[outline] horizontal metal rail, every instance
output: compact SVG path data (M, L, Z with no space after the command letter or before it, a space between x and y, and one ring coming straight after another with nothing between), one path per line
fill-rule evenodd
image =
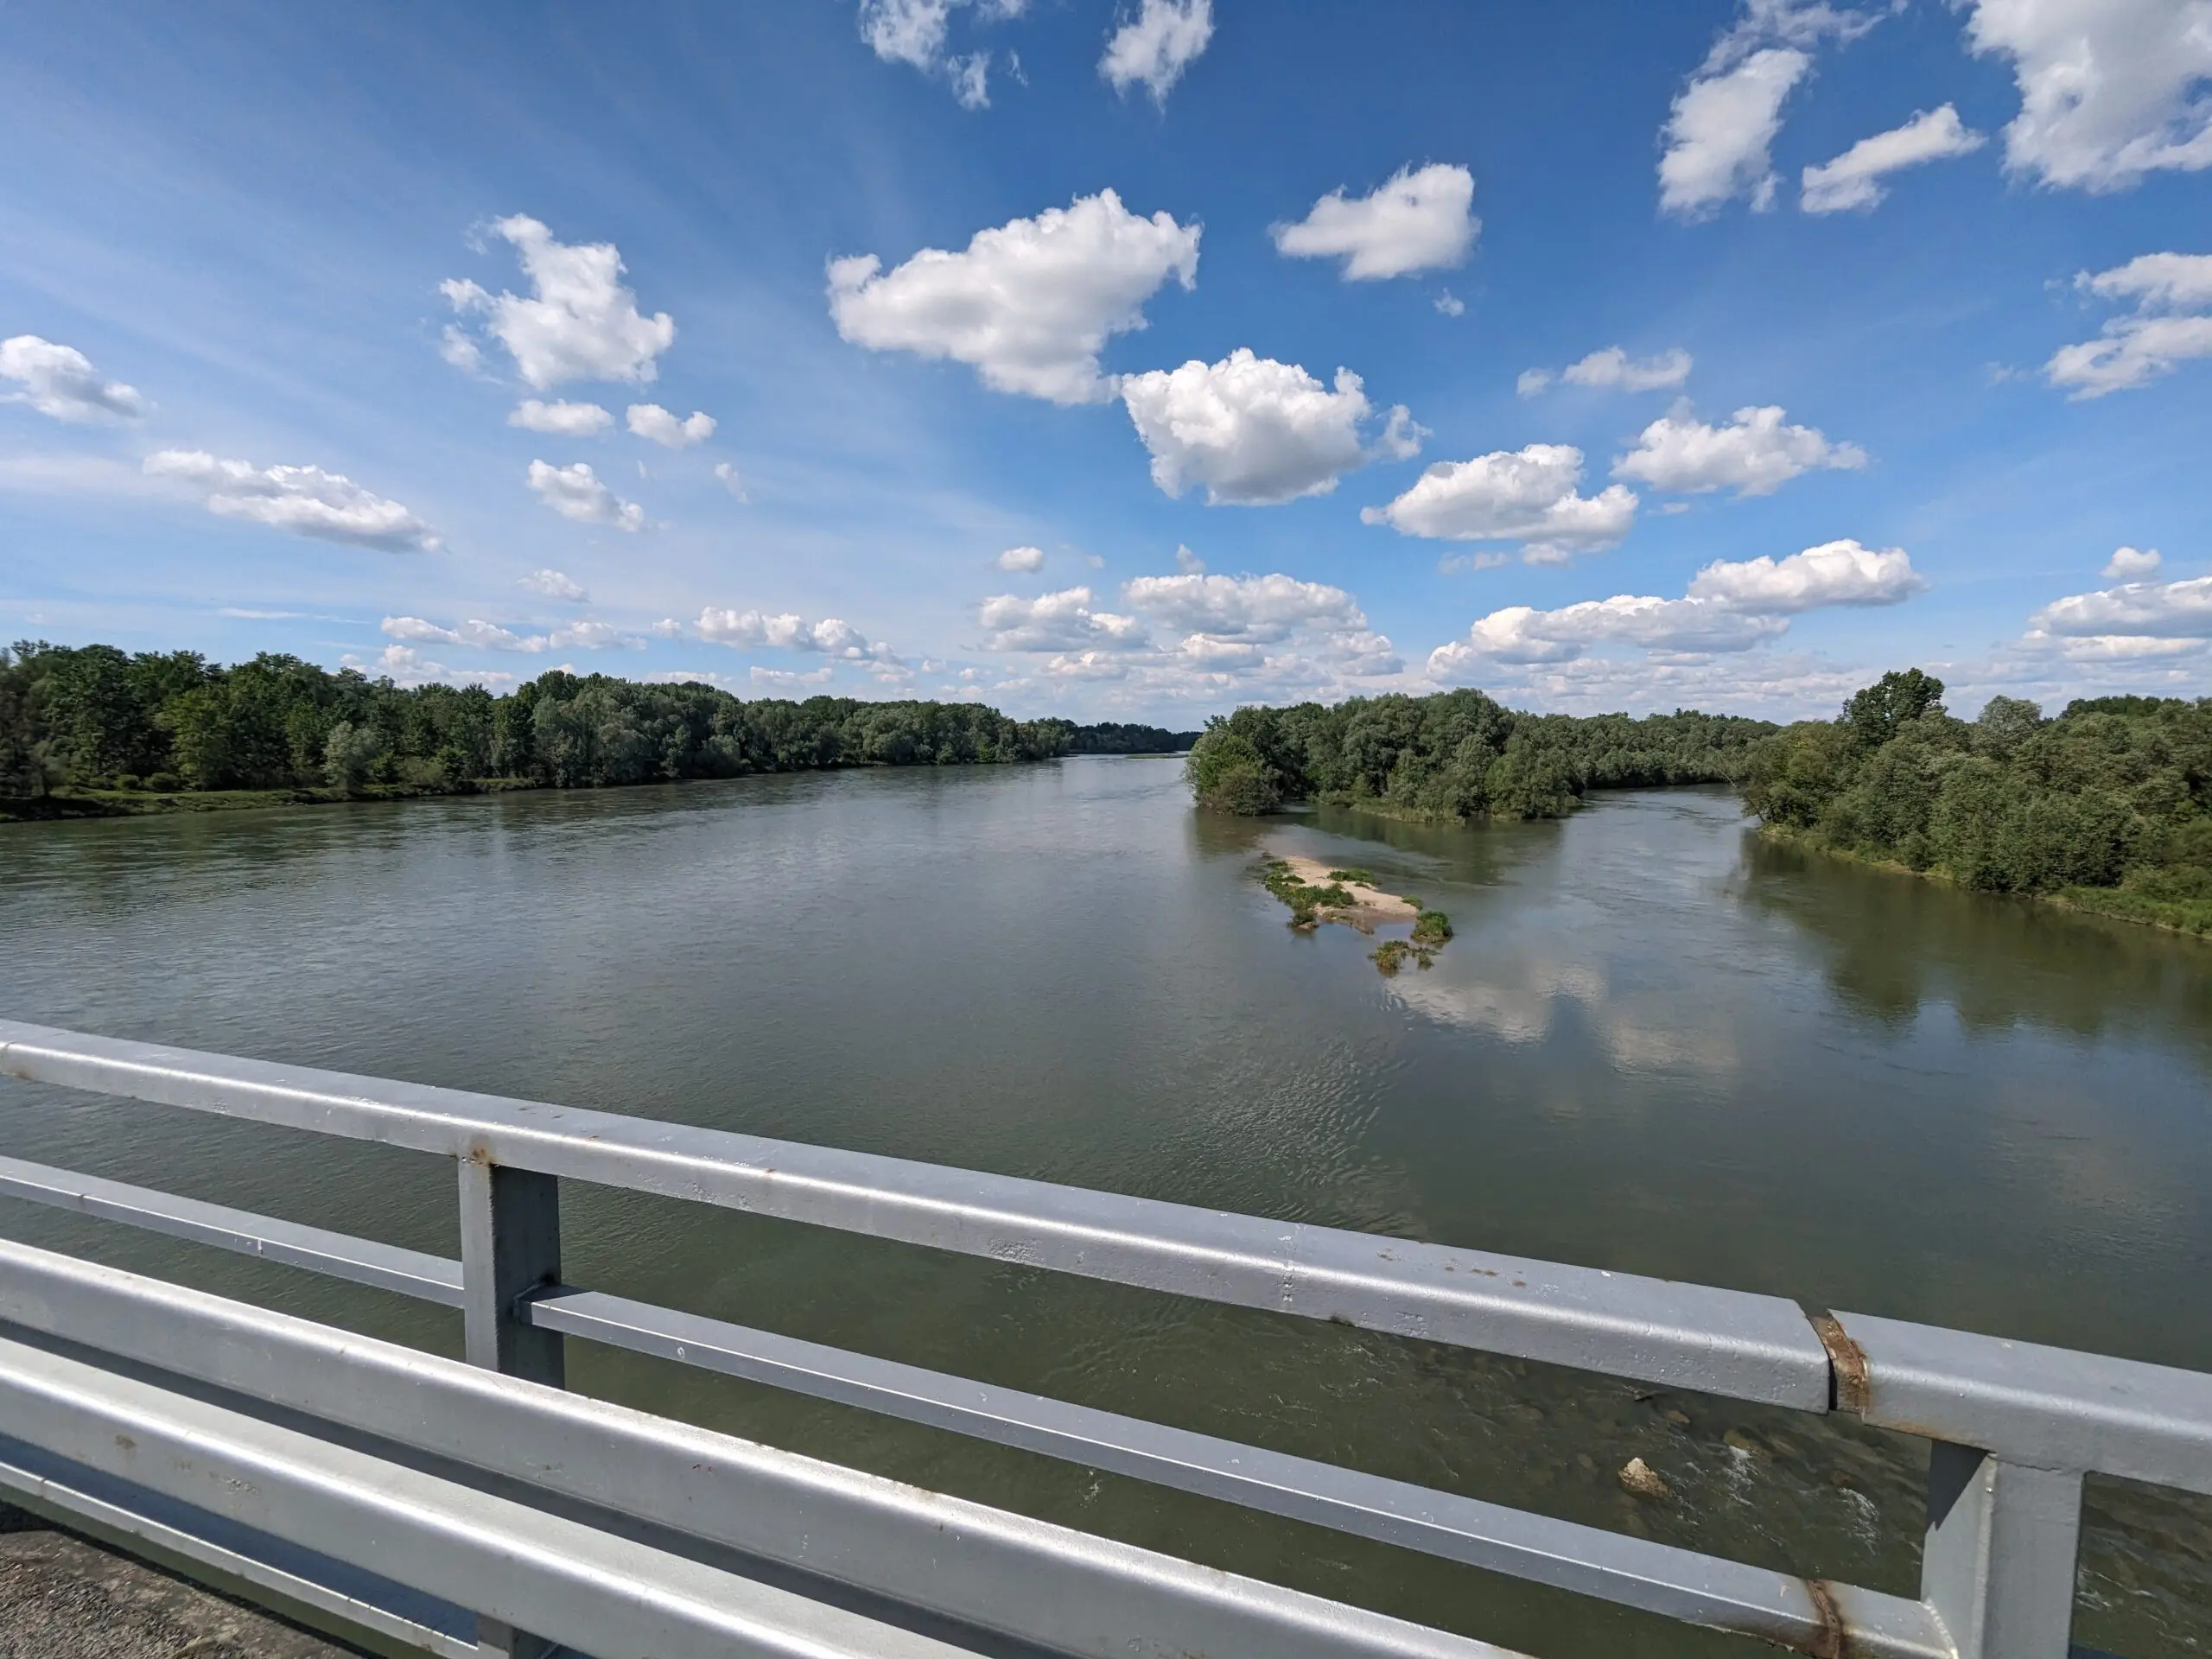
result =
M1851 1340L1863 1370L1843 1380L1853 1408L1871 1424L1929 1439L1972 1446L2027 1466L2096 1472L2212 1496L2212 1375L1852 1313L1840 1313L1836 1321Z
M0 1020L0 1074L652 1193L1236 1306L1261 1308L1764 1403L1825 1411L1831 1394L1828 1354L1801 1310L1787 1300L1325 1228L607 1113L245 1059Z
M1788 1575L1328 1465L607 1294L563 1287L528 1299L521 1311L532 1325L1226 1501L1688 1622L1804 1648L1818 1642L1831 1616L1812 1586ZM0 1160L0 1193L78 1209L71 1195L93 1187L109 1218L390 1288L401 1288L386 1260L393 1248L326 1230L282 1224L296 1246L289 1259L264 1249L265 1219L117 1183L92 1182L18 1160ZM1868 1659L1942 1655L1948 1651L1922 1604L1846 1586L1823 1586L1860 1634ZM460 1263L410 1252L409 1281L426 1300L458 1301ZM174 1331L136 1356L159 1363L186 1335ZM189 1232L168 1224L173 1212L188 1204L200 1226ZM0 1262L19 1276L28 1258L0 1243Z
M482 1659L476 1638L417 1621L239 1549L231 1548L186 1526L154 1518L97 1491L69 1465L70 1473L57 1472L45 1459L37 1468L0 1450L0 1493L28 1511L132 1553L182 1565L191 1573L215 1578L227 1587L242 1586L256 1599L302 1611L351 1633L364 1631L392 1643L439 1656L439 1659ZM194 1512L194 1520L205 1527L204 1513Z
M56 1207L456 1308L462 1304L461 1263L451 1259L9 1157L0 1156L0 1196Z
M10 1241L0 1240L0 1325L71 1341L722 1545L1084 1659L1125 1659L1140 1637L1162 1655L1192 1653L1247 1659L1482 1659L1501 1650L1371 1612L817 1460Z
M958 1659L951 1645L499 1497L65 1357L0 1338L0 1419L12 1433L77 1462L529 1628L602 1659Z
M1942 1659L1951 1649L1923 1604L1843 1585L1813 1586L1787 1574L1349 1469L598 1293L560 1287L524 1303L533 1325L1214 1498L1713 1629L1751 1635L1803 1649L1817 1645L1840 1611L1856 1634L1863 1659Z

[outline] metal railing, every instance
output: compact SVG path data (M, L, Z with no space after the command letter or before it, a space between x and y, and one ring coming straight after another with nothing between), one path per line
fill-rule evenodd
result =
M1205 1653L1217 1659L1513 1659L1484 1643L563 1392L563 1342L578 1337L1128 1476L1829 1659L2066 1659L2086 1472L2212 1494L2212 1376L1841 1313L1810 1316L1787 1300L1333 1230L565 1107L251 1061L0 1020L0 1075L380 1143L456 1160L463 1249L460 1262L2 1157L0 1192L461 1309L467 1365L19 1244L0 1242L0 1490L400 1651L532 1656L556 1643L605 1659L737 1654L915 1656L1036 1650L1098 1659ZM570 1286L561 1276L560 1181L629 1189L1011 1263L1813 1413L1841 1412L1932 1441L1922 1592L1917 1600L1773 1570Z

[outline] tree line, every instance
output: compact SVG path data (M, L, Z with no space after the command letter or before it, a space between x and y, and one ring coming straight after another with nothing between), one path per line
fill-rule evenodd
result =
M226 667L189 652L128 653L104 644L70 648L24 641L0 652L0 797L22 801L64 793L275 791L444 792L496 783L578 787L860 766L987 764L1040 760L1094 745L1115 753L1147 728L1084 728L1063 720L1015 721L987 706L919 701L873 702L830 696L745 701L704 683L651 684L555 671L500 696L476 686L401 686L350 670L332 672L293 656L269 653Z
M2212 701L2126 696L2075 700L2053 718L2028 700L1994 696L1972 722L1954 717L1942 702L1943 683L1916 669L1888 674L1847 700L1837 721L1798 722L1756 747L1745 781L1745 804L1768 827L1829 849L1902 865L1981 890L2058 895L2085 908L2203 931L2212 930Z
M1210 721L1186 761L1185 774L1200 804L1239 814L1263 814L1294 799L1355 804L1400 817L1440 820L1558 817L1572 812L1587 790L1741 780L1753 746L1779 730L1772 722L1688 711L1635 720L1621 714L1580 717L1516 712L1477 690L1415 697L1399 694L1275 709L1249 707Z

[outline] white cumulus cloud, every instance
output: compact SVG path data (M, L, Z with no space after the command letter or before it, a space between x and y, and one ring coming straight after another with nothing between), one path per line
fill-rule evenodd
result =
M247 461L218 458L204 451L162 450L145 459L143 470L150 477L178 480L200 492L209 511L223 516L242 518L311 537L389 551L429 551L441 544L429 525L401 504L372 493L346 477L313 466L276 466L257 469Z
M1830 442L1816 428L1784 424L1785 412L1779 405L1738 409L1726 425L1716 426L1701 422L1682 407L1648 425L1634 449L1614 465L1613 476L1637 480L1673 493L1700 493L1728 487L1740 496L1765 495L1810 469L1859 469L1867 465L1867 454L1855 443Z
M1595 351L1556 373L1548 369L1532 369L1522 372L1516 380L1516 390L1522 397L1539 394L1556 381L1593 388L1638 391L1676 388L1686 383L1694 364L1690 354L1678 346L1643 360L1632 359L1624 349L1617 346Z
M632 404L626 410L626 425L631 434L675 450L701 442L712 435L718 425L713 417L696 410L683 420L658 404Z
M1368 621L1351 594L1341 588L1276 574L1234 577L1192 573L1167 576L1138 577L1127 584L1123 594L1131 608L1177 629L1217 640L1278 644L1302 629L1336 632L1365 629Z
M1274 226L1271 232L1278 251L1288 257L1342 257L1342 276L1348 281L1383 279L1464 264L1480 227L1471 210L1475 180L1467 168L1436 162L1417 169L1405 168L1366 196L1349 200L1340 189L1318 200L1304 221Z
M589 594L582 586L558 569L541 569L518 580L518 586L541 596L570 603L588 603Z
M1521 543L1530 563L1556 563L1574 552L1601 550L1617 544L1632 526L1638 502L1634 493L1617 483L1588 498L1578 493L1584 466L1583 452L1572 446L1539 443L1515 451L1496 451L1465 461L1439 461L1429 466L1409 489L1385 506L1363 509L1363 523L1390 525L1403 535L1459 541Z
M442 644L483 650L532 654L573 648L593 650L615 646L639 648L645 643L642 639L624 634L608 624L587 619L540 634L526 635L485 620L472 619L448 627L413 616L385 617L380 625L383 632L394 639L417 644Z
M2021 97L2020 112L2005 128L2007 167L2049 185L2107 192L2131 188L2152 171L2197 171L2212 165L2212 0L1964 0L1970 9L1967 35L1974 52L2010 60Z
M657 378L657 358L673 343L677 327L666 312L648 317L639 313L634 294L620 281L626 268L613 244L566 245L556 240L546 225L524 214L497 219L489 228L515 248L534 292L527 298L506 291L493 296L473 281L449 278L440 288L457 312L483 316L486 332L508 352L524 381L540 391L575 379L647 383ZM448 360L462 358L460 366L473 366L475 359L449 345L455 336L449 335Z
M1662 209L1693 219L1707 218L1732 199L1748 198L1755 212L1770 207L1777 182L1770 161L1770 145L1780 126L1783 105L1813 67L1813 50L1825 39L1852 40L1874 25L1881 16L1835 8L1821 0L1744 0L1736 21L1719 35L1703 64L1674 101L1662 136L1664 148L1659 167Z
M529 486L550 508L575 522L607 525L633 533L645 526L645 512L639 505L620 499L597 476L590 464L579 462L560 468L541 460L531 461L528 474Z
M971 0L861 0L858 14L861 35L880 60L906 63L928 74L944 76L962 106L972 110L988 107L988 73L993 54L981 50L962 54L947 51L948 34L952 13L969 7ZM1027 0L981 0L972 9L985 22L1016 17L1027 9Z
M1370 448L1361 431L1375 415L1357 374L1339 367L1332 391L1301 366L1256 357L1249 348L1240 348L1212 365L1193 359L1175 369L1122 378L1120 393L1151 459L1151 474L1160 489L1172 497L1202 485L1211 504L1270 505L1333 491L1340 475L1375 458L1403 459L1417 452L1422 432L1402 405L1393 407Z
M1041 550L1033 546L1017 546L1006 549L998 555L995 562L999 569L1010 572L1033 573L1042 569L1046 556Z
M1755 212L1770 207L1777 182L1770 159L1770 144L1779 129L1783 103L1811 67L1809 54L1789 48L1771 48L1755 53L1727 70L1693 79L1675 101L1666 131L1667 146L1659 166L1662 208L1692 218L1708 217L1723 204L1739 196L1748 197Z
M1137 15L1122 23L1109 38L1099 64L1099 72L1117 92L1126 94L1132 86L1142 84L1160 105L1187 68L1205 50L1212 35L1211 0L1142 0Z
M506 424L543 434L573 437L592 436L606 429L613 420L610 412L597 404L524 399L508 416Z
M1904 125L1864 139L1829 162L1802 169L1801 207L1805 213L1821 214L1874 208L1887 195L1884 181L1889 174L1936 161L1966 156L1984 147L1986 138L1964 126L1954 105L1947 104L1934 111L1918 113Z
M897 664L899 659L887 642L870 642L857 628L838 618L827 618L810 623L794 613L769 614L758 611L710 607L702 609L696 629L702 639L736 648L780 648L803 652L818 652L847 661Z
M1777 560L1768 555L1744 562L1715 561L1700 569L1688 587L1690 599L1714 601L1746 614L1791 614L1824 607L1866 607L1897 604L1927 589L1904 549L1868 550L1853 539L1839 539Z
M831 317L844 340L875 351L899 350L970 364L991 387L1070 404L1107 400L1113 390L1099 375L1098 354L1111 334L1144 327L1141 305L1173 276L1187 289L1194 286L1201 226L1179 225L1164 211L1147 219L1130 213L1109 188L1071 205L977 232L962 252L927 248L887 273L874 255L836 259L828 268Z
M2212 256L2163 252L2142 256L2102 273L2078 275L2077 286L2104 299L2133 299L2134 310L2105 323L2099 339L2062 346L2045 365L2044 374L2053 385L2068 388L2077 401L2139 386L2168 373L2183 361L2212 355Z
M989 596L981 602L978 617L988 635L987 645L990 650L1027 652L1146 649L1151 642L1137 618L1095 609L1093 591L1084 585L1032 598L1009 594Z
M733 499L741 503L749 502L749 497L739 472L729 461L719 461L714 467L714 475Z
M1429 658L1429 673L1439 680L1458 680L1484 662L1515 664L1555 663L1579 658L1595 645L1617 644L1674 653L1743 651L1780 635L1788 626L1783 620L1739 613L1695 599L1669 600L1654 596L1618 595L1546 611L1526 606L1505 607L1475 621L1466 639L1440 646Z
M1785 557L1711 563L1700 571L1681 599L1624 594L1546 610L1523 606L1503 607L1475 621L1466 637L1438 648L1427 661L1431 677L1449 682L1471 680L1503 665L1559 664L1580 660L1597 646L1617 645L1642 650L1660 662L1749 651L1786 633L1790 615L1821 607L1889 605L1906 601L1927 587L1902 549L1869 550L1854 541L1840 539Z
M28 334L0 340L0 378L14 382L22 390L0 396L0 402L19 402L53 419L75 423L105 423L141 418L150 405L136 388L102 378L89 359L76 349Z
M2212 639L2212 576L2170 582L2142 582L2125 583L2107 589L2063 598L2039 610L2030 620L2031 632L2074 639Z
M2155 550L2138 550L2129 545L2117 548L2101 572L2107 579L2120 582L2132 582L2145 580L2157 573L2162 563L2161 555Z

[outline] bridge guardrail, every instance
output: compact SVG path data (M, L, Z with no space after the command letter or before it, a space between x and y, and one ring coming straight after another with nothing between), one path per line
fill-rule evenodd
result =
M1124 1653L1134 1630L1166 1653L1497 1655L1484 1644L928 1493L912 1499L965 1516L957 1571L905 1572L897 1527L876 1540L869 1502L808 1461L823 1530L845 1541L829 1569L748 1522L687 1532L682 1516L715 1510L690 1482L676 1514L604 1455L570 1464L567 1486L514 1446L540 1444L551 1406L567 1446L643 1433L560 1389L569 1336L628 1348L1301 1520L1831 1659L2064 1659L2069 1649L2082 1475L2093 1471L2212 1494L2212 1376L1844 1313L1808 1315L1789 1300L1427 1244L603 1113L0 1022L0 1075L384 1143L456 1160L463 1249L459 1262L144 1189L0 1158L0 1192L461 1308L469 1362L523 1385L467 1375L451 1363L329 1334L372 1373L398 1366L458 1421L492 1410L481 1388L508 1390L499 1436L461 1436L424 1411L397 1426L332 1369L305 1361L283 1389L245 1379L291 1374L266 1356L311 1352L318 1327L75 1262L0 1246L0 1321L156 1366L576 1502L607 1506L601 1484L622 1489L620 1514L827 1581L912 1613L1072 1654ZM1929 1519L1919 1599L1811 1580L569 1286L560 1275L558 1182L589 1181L1175 1294L1274 1311L1811 1413L1838 1410L1932 1440ZM507 1611L478 1608L494 1648L522 1656L537 1639ZM163 1339L150 1350L113 1311L129 1305ZM713 1436L731 1467L745 1443Z

